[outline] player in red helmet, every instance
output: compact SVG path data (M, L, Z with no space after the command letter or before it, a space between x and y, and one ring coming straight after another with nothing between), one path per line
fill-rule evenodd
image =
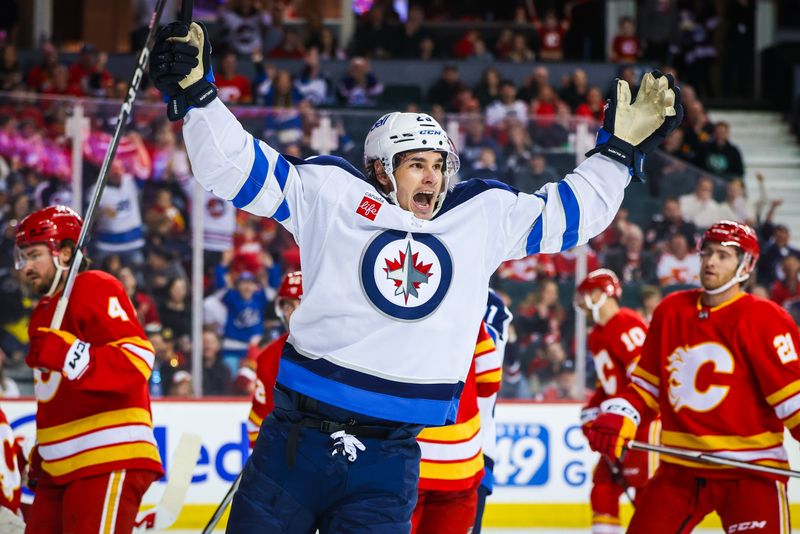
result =
M37 402L37 443L33 463L41 462L41 473L36 484L36 496L29 515L28 528L29 532L131 532L142 496L151 483L163 475L157 444L154 438L147 382L153 365L154 351L137 319L136 313L121 283L111 275L98 271L83 271L76 277L68 307L59 329L49 328L57 302L66 282L65 272L69 267L82 225L81 217L65 206L51 206L31 214L20 222L16 236L16 265L26 283L42 297L33 312L29 325L30 346L25 362L33 369Z
M639 359L648 328L646 322L636 311L620 306L622 287L615 273L607 269L599 269L592 272L579 284L576 294L576 305L590 314L594 326L588 338L588 346L593 357L597 378L595 392L581 412L581 423L585 434L600 411L600 406L603 401L619 393L630 381L630 375ZM621 462L608 458L603 459L594 467L591 503L593 515L593 532L605 534L621 533L619 514L619 498L629 486L638 496L657 466L655 455L641 452L630 452ZM658 423L653 421L639 426L636 439L649 443L658 430Z
M707 229L700 244L702 289L672 293L657 306L639 361L631 376L632 383L617 396L601 403L601 412L587 431L592 449L619 458L643 418L660 412L662 426L661 441L664 445L721 456L758 465L789 468L787 454L783 445L784 427L800 439L800 362L795 348L800 342L796 325L789 315L773 302L745 293L742 286L752 273L760 252L755 232L747 225L723 220ZM761 534L790 532L785 477L739 468L707 464L663 455L658 469L640 497L628 533L689 532L709 513L718 512L726 532L740 531L743 525L757 525Z
M278 371L281 352L289 335L289 327L291 315L300 304L303 291L302 284L302 275L300 271L286 273L280 284L275 302L276 313L285 325L286 332L266 346L256 357L255 374L255 387L252 400L252 407L247 423L251 449L254 446L262 421L273 410L273 398L272 391L275 386Z

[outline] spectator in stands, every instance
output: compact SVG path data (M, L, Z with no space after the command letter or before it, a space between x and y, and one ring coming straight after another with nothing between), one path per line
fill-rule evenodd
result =
M191 307L188 293L187 280L181 277L176 277L169 281L166 287L166 292L160 300L159 313L163 327L171 329L175 338L191 337L192 331Z
M778 270L784 258L791 255L800 257L800 251L790 245L790 232L788 227L782 224L775 226L770 239L767 244L763 249L758 265L758 282L766 286L771 286L776 279L780 279Z
M431 32L422 26L425 18L423 7L419 4L411 4L408 9L407 19L399 33L399 38L396 45L395 56L401 58L413 59L420 57L421 51L421 42L427 38L432 38Z
M559 98L569 105L570 109L574 111L581 105L587 101L589 87L586 72L580 68L576 68L573 72L568 83L559 93ZM602 92L601 99L602 100Z
M467 60L485 62L493 62L495 58L491 51L488 48L482 36L479 35L473 44L473 54L467 58Z
M696 154L692 146L685 141L685 131L681 128L677 128L669 133L661 146L661 150L671 156L686 162L693 163L696 159ZM685 166L681 166L681 169L685 169ZM664 174L669 174L665 172Z
M690 250L686 237L680 233L675 233L669 239L667 251L661 255L657 267L657 276L662 287L673 285L686 285L699 286L700 276L700 259L698 254Z
M641 305L637 310L640 314L648 323L652 321L653 314L656 308L661 301L662 295L660 288L657 286L648 284L641 287L640 295L641 299Z
M629 16L624 16L619 18L617 34L614 36L610 53L610 60L615 63L636 63L641 55L641 49L640 42L635 32L635 25L633 19Z
M230 393L232 380L232 376L228 367L222 360L220 356L221 343L218 335L213 329L204 328L202 335L203 391L203 395L214 396L226 395Z
M286 29L283 33L283 37L280 43L269 51L267 57L275 59L299 59L304 56L305 50L302 37L299 32L293 29Z
M118 271L117 275L133 305L140 323L146 328L153 326L160 325L161 321L155 300L149 295L138 288L138 281L131 268L127 266L122 266Z
M722 178L729 180L736 178L742 178L745 174L740 150L729 141L729 123L721 121L715 124L713 128L713 137L711 142L701 146L698 156L698 163L708 171Z
M458 67L454 64L445 64L438 80L432 84L428 91L428 102L431 104L437 104L441 106L448 112L456 111L456 94L466 85L460 78Z
M500 84L500 97L488 106L485 114L486 124L491 127L503 127L506 122L510 119L524 125L528 124L528 110L525 103L517 98L517 88L511 80L503 80Z
M185 149L172 127L171 123L165 121L155 130L154 139L154 145L152 149L152 169L150 177L153 182L176 182L182 185L187 184L191 176L191 169Z
M800 301L800 256L791 252L781 259L781 266L783 278L775 281L770 288L770 299L788 310L796 303Z
M500 98L500 89L501 81L500 76L496 68L490 66L484 70L480 80L474 88L474 93L479 102L482 109L484 109L492 102Z
M557 181L559 178L557 172L548 164L544 154L537 149L533 149L528 160L526 165L512 171L509 180L510 185L523 192L532 193L536 192L547 183Z
M548 67L543 65L539 65L533 69L531 75L526 78L518 93L518 97L523 100L530 102L539 96L539 93L542 88L551 86L550 81L550 75Z
M682 216L686 221L692 222L701 232L722 218L722 213L721 206L713 197L713 190L714 186L713 179L707 175L703 175L698 180L694 192L681 196L679 199L680 208Z
M722 213L721 217L725 219L739 222L743 222L751 226L755 226L758 218L756 205L765 205L766 199L759 200L758 202L751 202L745 195L744 182L739 178L734 178L726 185L726 196L725 200L722 204Z
M505 166L503 173L504 176L510 176L523 169L528 167L528 162L533 153L534 146L527 129L520 124L515 122L508 127L508 141L506 144L504 152Z
M521 63L533 61L535 59L535 55L529 46L527 38L523 33L518 32L513 34L512 47L508 54L507 59L514 63Z
M509 28L503 28L500 32L497 39L494 44L494 54L497 59L503 61L508 61L508 56L513 46L513 31Z
M22 88L23 84L23 75L19 61L17 57L17 49L12 43L6 43L0 51L0 91L13 91Z
M28 73L26 81L29 88L36 92L42 93L54 83L55 70L59 65L58 50L51 42L47 41L41 45L40 52L42 57L40 62L32 67ZM68 77L68 69L66 73Z
M645 241L649 249L652 249L657 246L665 245L669 238L675 234L682 234L686 239L688 243L695 243L697 236L697 230L693 223L685 221L682 216L680 204L677 198L673 197L668 197L663 200L661 213L654 214L645 235Z
M260 7L255 0L230 0L222 4L218 13L218 19L222 27L222 44L239 56L252 58L256 60L266 52L264 38L272 23L272 18L268 12Z
M685 107L686 113L682 128L684 132L684 141L691 147L691 151L695 154L699 154L704 144L711 142L713 133L713 125L710 121L703 105L699 100L695 100ZM682 89L682 96L684 91Z
M323 27L320 34L320 45L319 50L320 58L325 61L332 60L342 60L346 59L346 55L343 49L339 46L337 37L331 28Z
M259 85L257 90L264 105L273 109L266 117L264 127L264 137L270 139L274 143L284 145L298 142L302 135L302 121L299 106L303 99L302 95L298 89L293 83L291 75L287 70L279 70L271 78L267 78Z
M328 103L329 99L329 80L322 74L319 51L316 47L307 49L304 58L303 69L295 79L294 86L301 96L304 99L316 106Z
M496 154L500 152L500 146L494 138L486 132L482 114L474 113L469 115L466 121L466 130L463 143L459 150L462 172L467 173L472 169L479 158L482 148L491 148Z
M543 148L563 148L568 143L569 135L572 130L572 117L568 105L555 99L552 89L545 88L541 93L543 99L534 101L530 108L542 113L531 122L532 136L536 145ZM555 114L550 112L555 107Z
M152 397L158 398L167 394L176 373L186 367L187 359L184 355L176 351L173 335L170 329L162 328L159 324L145 331L154 349L155 360L150 380L150 392Z
M591 86L587 92L586 101L582 103L574 110L575 116L591 120L597 124L602 124L604 118L605 106L605 102L600 88L596 86Z
M432 60L437 58L439 56L439 52L436 43L432 37L426 37L421 40L420 46L420 54L417 59L424 61Z
M701 97L713 96L712 77L712 71L717 58L717 53L714 34L719 25L719 18L715 11L715 7L710 3L702 3L695 11L687 7L680 11L679 29L680 33L679 38L681 54L679 67L687 82L692 85Z
M560 340L562 325L565 319L565 312L559 302L559 290L558 285L553 279L541 279L537 291L529 293L516 309L513 322L521 344L520 349L525 351L530 356L531 352L538 348Z
M189 398L193 397L193 386L192 375L187 371L182 369L175 372L172 378L168 393L168 397L179 398Z
M546 345L544 354L546 366L536 372L540 384L539 391L534 393L536 399L546 402L558 400L573 400L577 399L574 369L574 361L569 358L561 342L553 342Z
M474 162L468 174L465 174L465 178L469 179L473 178L502 180L502 174L497 163L497 153L490 147L487 146L480 149L478 160Z
M151 239L156 235L160 241L168 244L186 237L186 232L187 228L184 216L174 203L172 193L167 187L162 186L157 189L153 203L145 210L144 220L148 230L148 234Z
M146 262L146 268L144 272L145 280L145 286L152 295L162 295L166 293L166 289L170 280L180 277L188 280L186 272L172 251L163 246L153 244L148 247Z
M97 233L93 242L95 248L94 259L99 261L107 254L117 254L122 258L124 263L130 265L140 265L144 261L142 250L145 243L139 199L139 192L135 179L131 174L125 173L121 170L122 165L115 161L111 166L104 192L97 205L98 212L96 229Z
M235 286L227 290L221 299L227 310L227 318L224 330L223 349L223 360L230 370L232 376L236 374L240 361L245 355L250 344L257 343L263 334L263 324L268 302L264 289L258 285L257 277L252 271L241 271L235 274Z
M640 34L644 41L642 45L645 59L653 61L657 64L671 64L674 53L671 49L677 41L678 27L678 0L643 0L639 5L638 17Z
M555 10L550 8L546 13L543 21L537 18L534 8L533 19L533 25L538 35L539 40L538 53L539 59L543 61L562 61L564 57L564 52L563 48L565 35L570 26L569 15L560 21ZM531 2L531 6L535 5Z
M626 224L623 228L618 245L610 246L605 261L605 265L616 273L623 283L632 282L653 282L657 280L655 255L651 252L644 249L644 238L642 230L636 224Z
M383 92L384 86L371 71L369 61L362 57L354 57L350 62L348 71L342 79L338 87L339 98L341 103L349 107L362 107L375 106L379 97Z
M374 58L389 58L392 54L392 48L398 42L400 33L396 25L392 24L389 20L383 3L376 2L364 16L358 21L353 39L350 46L350 55Z
M57 65L53 68L52 77L44 82L41 86L41 92L46 95L61 96L67 96L80 97L85 95L80 85L70 82L68 66L62 65Z
M219 67L219 71L215 73L215 84L217 85L219 92L218 96L223 102L235 104L247 104L252 103L253 99L251 81L246 77L237 73L237 59L236 54L232 52L228 52L221 57Z
M85 44L81 49L77 60L69 69L69 84L79 86L83 94L89 96L104 97L113 84L113 77L104 67L103 55L91 44Z
M474 55L475 51L474 44L480 37L479 31L475 29L467 29L457 41L453 47L453 54L456 59L463 60Z

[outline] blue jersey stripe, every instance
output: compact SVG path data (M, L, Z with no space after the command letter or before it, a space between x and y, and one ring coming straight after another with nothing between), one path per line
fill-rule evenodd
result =
M536 220L528 236L526 246L526 253L529 255L539 253L541 248L541 243L543 235L543 229L542 216L540 215Z
M290 169L290 164L282 155L278 155L275 171L275 176L282 192L284 192ZM286 199L284 198L272 217L279 222L282 222L289 218L291 214Z
M248 177L232 201L233 205L237 208L242 209L254 200L264 186L269 169L269 164L265 155L259 145L257 140L253 137L254 151L254 162Z
M360 414L392 421L428 425L453 424L458 406L458 399L442 400L435 400L420 398L407 398L366 390L343 382L336 377L332 379L318 375L292 361L282 358L277 379L278 383L298 392L328 404Z
M566 228L563 235L561 250L563 251L574 247L578 242L580 222L580 208L578 204L577 198L568 183L562 180L558 185L558 190L564 211L566 222Z
M116 233L110 232L102 232L98 233L97 240L100 242L112 244L119 244L128 243L143 238L144 234L141 227L137 226L128 231Z
M434 400L449 401L454 397L459 397L463 388L463 383L451 384L444 383L432 384L406 383L389 380L339 366L323 358L313 359L300 355L291 344L286 343L281 357L282 361L290 361L318 376L348 384L360 389L387 394L393 396L410 398L414 399L419 398Z

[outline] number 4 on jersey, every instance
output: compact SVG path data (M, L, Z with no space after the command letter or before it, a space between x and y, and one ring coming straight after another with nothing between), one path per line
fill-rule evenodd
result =
M118 318L124 321L129 321L128 315L121 305L117 297L113 296L109 298L108 305L108 314L113 320Z

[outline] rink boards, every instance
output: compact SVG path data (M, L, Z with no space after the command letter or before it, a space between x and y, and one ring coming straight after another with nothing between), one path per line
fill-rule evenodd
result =
M575 403L553 404L507 402L499 404L496 411L498 424L498 447L495 471L496 485L494 494L489 498L484 524L493 526L524 527L589 527L591 515L588 504L592 470L598 455L589 451L578 424L580 405ZM184 510L175 526L184 529L202 527L243 466L248 454L248 442L245 422L250 406L248 402L222 400L204 401L154 401L153 409L156 440L168 471L174 449L182 432L198 433L202 438L203 446ZM3 399L2 406L16 434L34 435L35 402ZM800 527L800 481L791 481L789 492L794 526ZM786 444L793 468L800 468L800 447L790 436ZM155 504L160 497L165 484L164 480L154 483L145 496L145 504ZM705 520L704 526L719 525L717 518ZM630 515L630 506L623 505L625 514Z

